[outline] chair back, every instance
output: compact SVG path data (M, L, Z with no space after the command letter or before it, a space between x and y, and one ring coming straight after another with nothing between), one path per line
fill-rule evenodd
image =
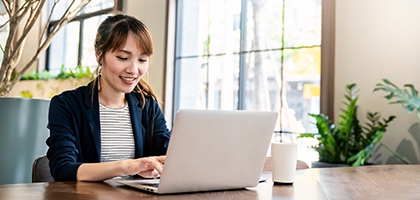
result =
M38 182L55 182L55 181L50 172L49 161L47 157L46 156L42 156L37 158L36 158L33 163L32 170L32 181L33 183Z

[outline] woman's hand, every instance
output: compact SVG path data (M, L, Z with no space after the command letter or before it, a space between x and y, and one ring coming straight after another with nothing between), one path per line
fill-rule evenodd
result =
M147 157L135 159L130 159L117 161L113 162L93 163L85 163L80 166L77 172L77 180L82 181L99 181L123 175L139 175L146 178L155 178L162 172L163 168L163 164L165 160L166 156L158 156L154 157Z
M143 177L148 178L155 178L160 174L162 173L163 169L163 164L165 160L166 156L156 156L152 157L147 157L129 160L126 160L125 164L127 169L126 174L132 175L137 174Z

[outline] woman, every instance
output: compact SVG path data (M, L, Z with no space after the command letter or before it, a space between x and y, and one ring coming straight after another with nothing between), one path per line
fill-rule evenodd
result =
M50 135L46 142L49 147L47 154L50 164L51 173L56 181L98 181L124 175L139 175L145 177L155 177L161 173L166 151L170 136L163 114L157 102L157 98L151 86L142 78L147 72L149 65L150 57L153 53L153 45L151 36L144 24L137 19L126 15L119 14L109 17L99 26L95 42L96 59L99 65L99 75L89 84L70 91L64 92L52 98L50 103L48 128L50 129Z

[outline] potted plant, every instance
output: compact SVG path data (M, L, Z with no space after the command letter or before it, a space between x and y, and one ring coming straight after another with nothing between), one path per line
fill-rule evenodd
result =
M308 114L315 119L318 134L308 133L301 134L300 138L316 138L319 142L317 146L312 146L319 154L319 161L327 163L352 165L353 166L358 166L366 164L366 163L371 156L375 145L378 143L382 145L396 156L403 162L407 164L408 162L396 152L381 142L383 136L389 123L396 117L391 115L387 118L382 118L378 112L368 112L366 116L367 118L365 125L361 125L357 115L358 108L357 104L358 98L358 89L356 89L356 84L350 84L346 86L345 102L344 103L345 107L340 115L339 120L336 126L328 117L323 114Z
M15 1L2 0L0 7L8 19L0 27L8 34L5 42L1 44L2 59L0 69L0 151L3 152L0 164L0 177L1 175L0 184L31 182L31 169L34 159L46 153L47 147L44 140L48 137L47 119L49 100L41 99L5 98L26 71L35 64L41 54L47 49L57 32L80 12L91 0L71 1L48 1L53 3L48 9L46 4L47 0L13 0ZM64 6L59 6L62 11L61 16L58 23L50 26L50 19L58 3L64 3ZM34 40L38 42L38 45L33 45L27 49L35 50L31 56L28 52L23 53L26 40ZM39 25L41 13L47 14L46 23L42 25L40 31L31 31L35 27ZM40 33L40 37L35 37L30 33ZM21 59L21 55L27 55L29 59ZM46 29L51 29L50 34L46 34Z

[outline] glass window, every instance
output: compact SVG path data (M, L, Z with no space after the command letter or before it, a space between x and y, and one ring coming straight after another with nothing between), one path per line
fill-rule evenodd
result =
M69 66L77 66L78 62L78 42L74 42L80 39L78 34L73 34L79 32L80 22L75 22L69 23L58 32L55 37L49 48L50 54L49 52L50 58L49 60L50 72L54 74L58 73L62 65Z
M98 15L100 16L95 16L84 20L82 36L83 37L82 46L81 64L83 66L97 66L97 63L94 50L94 43L96 35L97 28L102 21L106 20L104 19L109 15ZM92 28L90 27L96 27L96 28Z
M78 16L60 30L54 38L47 52L47 69L50 70L51 74L57 74L62 66L66 68L76 68L78 65L86 67L96 67L97 64L94 52L94 41L97 28L102 21L107 17L114 7L114 0L96 0L90 2L79 14ZM52 25L57 22L70 4L71 0L54 1L56 0L49 0L49 9L51 10L55 2L57 2L54 9L51 19L52 19L51 23ZM78 5L77 1L74 5Z
M8 22L4 27L0 28L0 44L2 48L3 48L7 40L9 32L9 27ZM7 14L4 14L0 15L0 24L2 25L8 21L9 20L9 16ZM3 60L3 51L0 51L0 60Z
M48 0L48 7L50 12L54 6L54 11L51 16L51 20L54 21L59 20L63 14L68 8L71 4L73 2L72 6L77 6L80 2L80 0L75 1L73 0L58 0L60 1L54 0ZM114 7L114 0L92 0L92 1L88 3L85 7L79 14L80 15L108 9Z
M320 113L320 75L321 29L321 0L179 0L177 6L177 27L174 96L174 113L183 108L208 109L276 111L281 113L275 131L279 133L293 133L316 132L308 117L308 113ZM273 134L274 139L279 139L280 135Z

